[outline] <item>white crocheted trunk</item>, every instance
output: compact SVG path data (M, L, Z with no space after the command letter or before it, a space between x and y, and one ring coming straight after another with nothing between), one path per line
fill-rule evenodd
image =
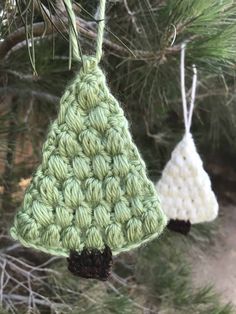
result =
M170 160L165 167L161 178L156 186L161 202L163 209L169 219L175 219L187 221L189 220L192 224L214 220L218 214L218 204L215 196L211 188L211 183L208 175L203 168L203 163L197 151L191 134L189 132L176 147L173 152Z

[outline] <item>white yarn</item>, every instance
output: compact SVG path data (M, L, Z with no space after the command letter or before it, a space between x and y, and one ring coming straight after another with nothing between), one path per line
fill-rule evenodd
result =
M162 174L162 176L156 186L160 199L163 210L169 219L175 219L187 221L189 220L192 224L197 223L211 221L217 217L218 211L218 204L215 196L211 188L211 183L208 175L203 168L203 163L197 151L191 134L187 133L176 147L172 153L171 159L167 164Z
M185 71L184 67L185 53L185 44L183 43L181 51L181 61L180 65L181 81L181 89L182 99L185 130L185 134L181 142L176 147L172 153L171 159L167 164L162 174L162 176L156 186L160 199L162 207L166 215L169 219L189 221L193 224L196 223L211 221L217 217L218 213L218 204L215 196L211 188L211 183L208 175L203 168L203 163L197 151L190 131L193 111L197 80L197 71L195 65L193 67L193 78L190 107L188 111L185 87Z

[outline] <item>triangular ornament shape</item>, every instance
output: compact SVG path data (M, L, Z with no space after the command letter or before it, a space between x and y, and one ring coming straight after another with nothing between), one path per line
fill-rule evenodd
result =
M161 179L157 182L156 186L161 202L162 207L168 218L172 220L189 222L192 224L211 221L217 217L218 213L218 204L211 187L211 183L208 175L203 168L203 163L196 149L191 133L187 132L183 138L178 144L172 153L170 161L168 162L163 171Z
M42 151L42 162L35 173L31 183L25 194L22 206L16 215L14 225L11 230L11 235L25 246L34 248L52 254L64 256L70 256L71 252L77 252L88 251L93 249L102 251L108 246L114 255L137 247L157 237L166 225L167 219L160 207L159 201L154 184L147 178L145 165L130 135L128 123L118 102L111 94L106 84L106 79L95 58L91 57L83 57L83 66L75 79L67 88L60 102L60 110L57 118L52 124ZM74 254L74 262L78 257Z

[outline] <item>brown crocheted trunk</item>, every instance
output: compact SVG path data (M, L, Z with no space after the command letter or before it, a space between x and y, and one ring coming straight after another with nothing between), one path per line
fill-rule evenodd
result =
M84 249L80 254L74 251L69 252L71 257L67 258L68 264L68 270L74 274L74 275L89 279L97 279L102 281L106 281L109 277L111 272L112 262L112 253L109 247L107 245L103 252L96 249L90 250Z
M171 219L166 227L170 230L180 233L184 235L186 235L190 232L191 226L191 225L190 221L185 221L176 219L176 220Z

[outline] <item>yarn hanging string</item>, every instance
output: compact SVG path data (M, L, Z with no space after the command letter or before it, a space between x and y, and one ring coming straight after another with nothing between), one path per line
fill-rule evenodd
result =
M183 43L181 47L180 73L181 85L181 90L182 100L183 112L185 129L185 133L187 136L190 132L190 131L192 120L196 90L197 80L197 70L195 65L192 66L193 70L193 76L191 92L191 97L189 107L187 104L187 98L185 86L185 57L186 43ZM181 220L177 219L170 219L169 224L168 222L167 228L173 231L186 235L190 232L191 225L190 221Z
M81 52L79 48L78 39L78 34L76 22L76 18L72 5L72 1L70 0L64 0L64 4L67 12L69 21L68 25L69 29L68 31L69 35L69 69L71 69L72 58L73 59L76 61L80 61L82 60L82 56Z
M64 0L64 2L69 19L69 68L71 68L71 60L73 59L76 61L81 61L83 62L82 54L79 46L78 37L76 18L72 5L72 1L70 0ZM106 0L100 0L99 8L98 21L97 41L96 48L96 59L97 65L100 61L102 56L102 49L104 33L105 23L105 14Z
M189 106L187 104L187 99L185 85L185 59L186 43L183 43L181 47L181 57L180 68L181 84L181 88L182 102L184 119L185 129L187 135L190 131L191 126L192 122L192 118L194 107L197 83L197 70L195 65L194 64L192 65L193 71L193 75L191 93L191 98Z
M102 50L104 34L105 22L105 14L106 0L100 0L99 11L98 29L97 36L97 42L96 53L96 57L97 65L100 61L102 56Z

